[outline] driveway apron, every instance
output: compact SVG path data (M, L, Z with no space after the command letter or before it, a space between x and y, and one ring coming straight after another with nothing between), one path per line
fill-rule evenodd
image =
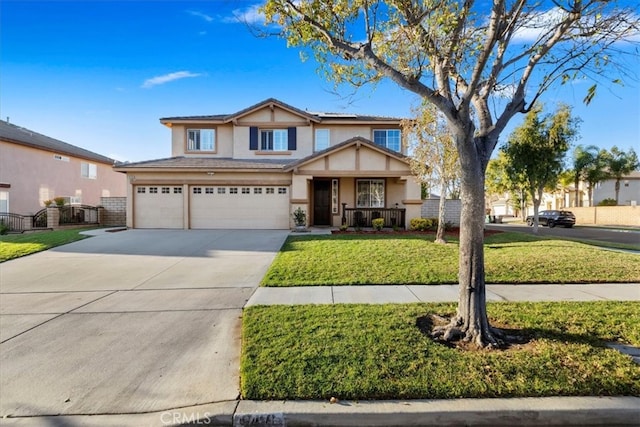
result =
M0 264L0 417L66 414L115 414L148 412L236 399L239 394L238 373L240 350L241 309L252 294L287 236L287 230L128 230L115 233L100 232L94 237L47 251Z

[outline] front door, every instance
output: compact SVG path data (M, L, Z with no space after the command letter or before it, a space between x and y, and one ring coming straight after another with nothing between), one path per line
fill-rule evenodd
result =
M331 197L331 180L314 180L314 184L313 188L314 194L313 202L314 204L313 211L314 215L313 219L314 225L331 225L330 203Z

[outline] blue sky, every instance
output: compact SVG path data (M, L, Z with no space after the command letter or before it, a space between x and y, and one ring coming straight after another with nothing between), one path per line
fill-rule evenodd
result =
M57 1L3 0L0 5L0 117L15 124L122 161L137 161L170 156L170 130L159 123L160 117L232 113L272 96L301 109L406 117L418 98L390 83L381 83L376 88L364 87L352 98L345 97L352 89L344 88L341 96L332 93L333 86L318 75L314 61L301 62L298 49L288 49L284 40L273 38L257 38L233 17L254 11L255 1L151 1ZM624 87L600 88L598 97L587 107L582 102L588 83L567 85L550 92L542 99L549 105L562 101L574 107L574 114L582 119L580 143L609 149L613 145L626 149L640 146L640 81L627 81ZM503 137L523 120L515 117ZM630 65L640 71L640 59Z

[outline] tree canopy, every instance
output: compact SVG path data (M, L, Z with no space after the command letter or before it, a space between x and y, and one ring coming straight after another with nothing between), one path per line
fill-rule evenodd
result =
M537 215L543 193L546 188L555 188L564 167L564 159L572 141L577 135L577 127L579 120L571 116L571 108L562 104L554 114L541 117L542 110L541 106L536 107L527 113L524 123L515 129L509 137L508 142L501 148L507 158L507 174L512 177L512 181L522 181L523 189L528 192L533 202L535 227L533 232L537 232Z

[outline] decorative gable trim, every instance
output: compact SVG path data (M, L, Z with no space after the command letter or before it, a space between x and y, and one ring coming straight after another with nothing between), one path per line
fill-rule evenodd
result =
M355 146L358 151L363 146L364 146L375 151L377 151L387 156L398 160L409 165L409 157L402 154L378 145L374 143L374 142L362 137L354 137L336 145L308 156L288 165L283 169L286 171L292 171L314 161L323 158L327 158L332 154L350 147Z
M237 120L265 108L269 108L273 112L276 107L303 118L308 122L320 123L320 119L316 116L282 102L274 98L270 98L233 114L227 117L226 122Z

